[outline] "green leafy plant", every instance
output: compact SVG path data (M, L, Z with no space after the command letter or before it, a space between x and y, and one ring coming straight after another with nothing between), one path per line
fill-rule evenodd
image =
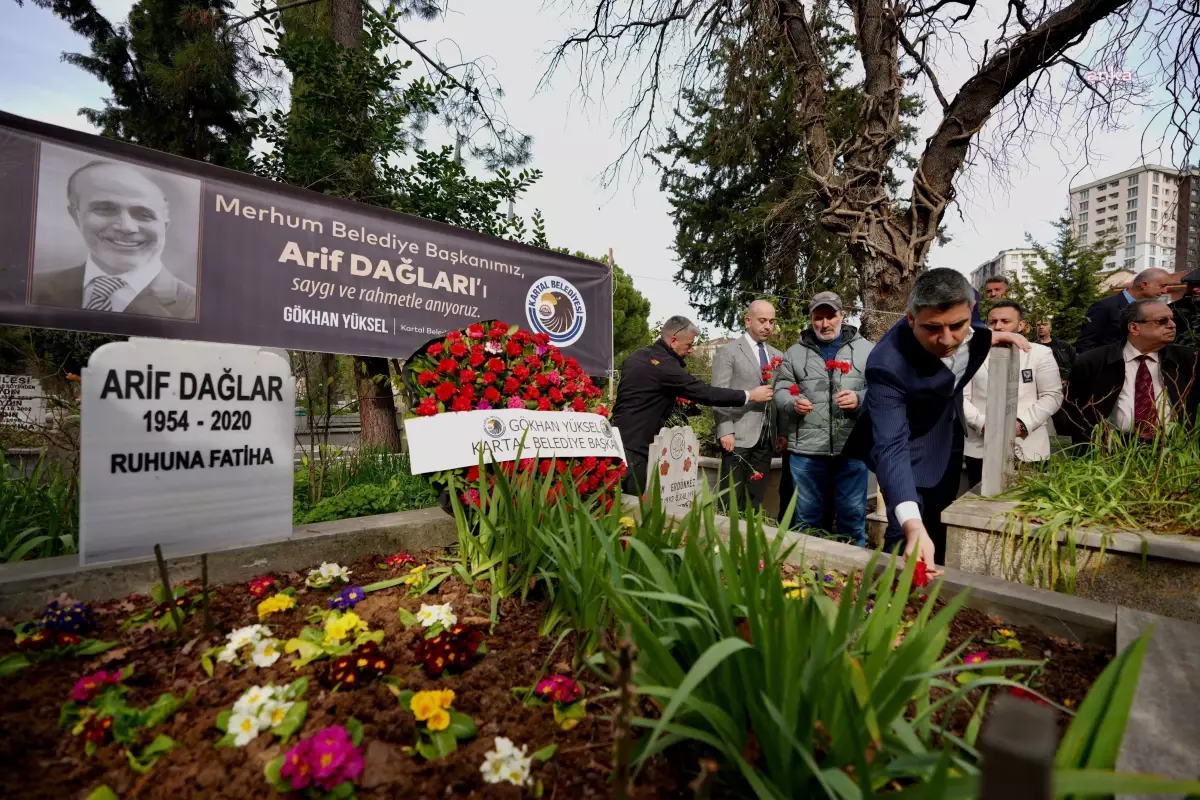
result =
M111 741L121 745L132 769L139 774L148 772L162 755L175 748L176 744L169 736L159 734L148 743L142 744L152 730L169 720L179 708L190 700L195 691L189 690L182 699L168 693L161 694L148 708L137 708L128 702L125 681L132 673L132 666L119 673L97 680L86 678L81 679L68 702L63 705L60 714L60 726L70 729L72 735L84 737L86 754L90 757L101 747Z
M153 605L145 610L132 615L123 622L120 628L122 632L139 625L154 622L158 630L176 630L174 617L167 602L166 593L161 583L154 585L151 590L151 600ZM189 595L186 589L175 588L174 593L174 604L179 611L180 621L184 621L201 607L203 602L203 593L199 592Z
M233 708L219 712L215 725L218 730L224 734L215 747L245 746L262 732L267 732L279 739L281 744L286 744L290 738L299 732L307 715L308 705L303 699L308 687L308 678L301 678L285 686L277 687L269 683L265 687L254 686L243 693Z
M77 553L78 527L78 489L76 479L57 465L51 465L44 456L39 458L29 475L21 474L5 461L0 461L0 562L11 562Z

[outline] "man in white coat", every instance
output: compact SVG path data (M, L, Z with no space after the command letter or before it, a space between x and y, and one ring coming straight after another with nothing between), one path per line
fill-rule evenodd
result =
M1032 343L1029 352L1019 352L1019 377L1017 399L1017 418L1013 454L1022 462L1035 462L1047 459L1050 454L1050 440L1047 423L1063 402L1063 383L1052 349L1044 345ZM987 395L989 357L964 390L964 413L967 426L964 451L969 484L974 487L981 482ZM1023 321L1023 312L1019 304L1010 300L1000 300L989 310L987 321L988 327L995 331L1019 332Z

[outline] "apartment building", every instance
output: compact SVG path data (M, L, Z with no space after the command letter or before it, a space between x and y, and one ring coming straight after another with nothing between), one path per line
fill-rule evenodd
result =
M1035 250L1027 248L1015 248L1000 251L996 257L982 264L970 273L970 280L973 287L981 291L987 279L994 275L998 275L1015 278L1023 283L1027 282L1029 275L1028 270L1030 266L1036 266L1040 269L1044 269L1045 265Z
M1200 199L1198 181L1173 169L1156 165L1138 167L1073 189L1070 193L1070 213L1075 233L1083 244L1095 244L1107 231L1115 234L1122 241L1104 264L1105 272L1121 269L1135 273L1153 266L1176 272L1189 257L1181 242L1199 249L1200 224L1196 223L1200 203L1193 205L1193 199Z
M1175 271L1189 271L1200 267L1200 165L1192 168L1188 174L1182 176L1178 188L1178 221L1175 245L1176 254Z

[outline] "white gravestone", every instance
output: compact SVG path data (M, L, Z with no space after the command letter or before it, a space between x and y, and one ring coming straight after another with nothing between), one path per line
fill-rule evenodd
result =
M35 377L27 375L0 375L0 428L11 428L29 430L36 429L45 423L46 413L45 396L39 381Z
M149 557L156 542L168 558L289 539L292 530L293 454L295 383L289 362L275 352L249 346L137 338L100 347L82 373L80 559L83 565Z
M700 447L693 430L689 425L661 429L650 445L646 487L650 487L656 473L659 481L661 503L666 508L685 511L693 504L698 487L699 461Z
M988 358L988 383L985 413L984 448L980 493L984 497L991 497L1002 493L1008 488L1014 473L1014 443L1017 414L1017 396L1019 376L1019 352L1011 346L1002 345L992 348Z

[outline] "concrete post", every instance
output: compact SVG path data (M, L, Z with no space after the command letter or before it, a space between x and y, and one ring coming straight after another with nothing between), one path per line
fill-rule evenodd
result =
M1017 394L1019 378L1019 353L1009 345L1000 345L992 349L987 361L988 375L987 397L985 415L984 448L981 493L983 497L992 497L1008 489L1013 473L1013 448L1017 411Z

